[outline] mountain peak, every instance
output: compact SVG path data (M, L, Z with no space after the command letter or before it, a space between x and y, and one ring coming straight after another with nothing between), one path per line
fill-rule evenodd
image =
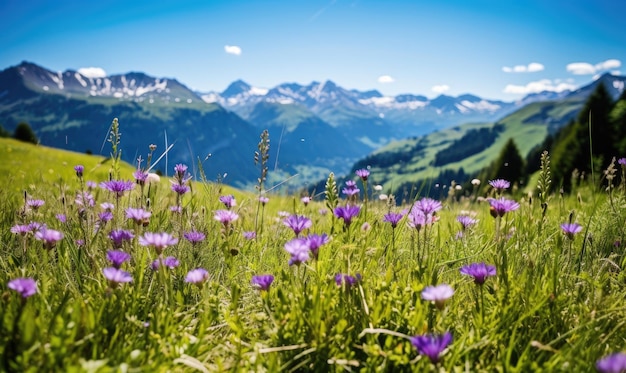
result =
M230 84L221 94L221 96L227 98L235 96L249 91L252 87L247 83L242 80L239 79Z

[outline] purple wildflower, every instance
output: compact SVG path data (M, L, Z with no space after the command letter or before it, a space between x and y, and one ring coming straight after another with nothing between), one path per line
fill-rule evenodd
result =
M462 275L466 275L470 276L474 278L474 282L479 285L483 285L487 278L490 277L496 276L496 267L492 265L488 265L483 262L478 263L474 263L461 267L460 272Z
M105 203L101 203L100 206L104 211L113 211L115 206L114 205L114 204L107 202L103 202Z
M208 271L202 268L198 268L192 270L188 272L185 278L185 282L192 283L197 285L200 286L205 282L208 280L209 276Z
M265 196L260 196L258 199L261 204L264 205L268 203L269 202L269 198Z
M402 218L404 214L391 212L389 213L384 215L383 218L383 222L387 222L391 224L392 228L395 229Z
M44 200L36 199L28 199L26 202L26 206L33 210L37 211L39 208L45 204L45 202Z
M45 229L40 230L35 233L35 238L38 240L43 241L44 247L49 250L55 247L57 242L63 239L64 236L63 233L55 230L49 229L43 228Z
M172 191L176 192L178 195L182 195L188 192L191 189L186 185L173 183L171 186Z
M317 259L319 255L319 248L330 241L328 237L325 233L321 235L316 234L312 234L308 235L305 239L310 251L313 255L313 258Z
M596 362L596 368L598 372L603 373L622 373L626 372L626 353L618 352L604 357Z
M169 210L173 213L176 214L181 214L182 212L182 206L170 206Z
M135 185L132 181L120 180L111 180L109 181L101 182L100 187L113 193L118 197L123 196L125 192L133 190Z
M165 258L158 258L154 260L151 264L151 266L152 270L156 271L161 266L161 262L166 267L170 269L174 269L180 265L180 261L174 257L173 256L169 256Z
M561 224L561 229L568 239L572 240L574 239L574 235L582 230L582 226L576 223L565 223Z
M367 181L370 174L370 173L371 172L366 169L358 169L360 170L356 170L355 173L358 177L360 177L362 181Z
M305 206L307 206L312 200L313 199L309 196L303 196L301 199L301 203L302 201Z
M196 231L191 231L183 233L183 237L193 245L195 246L197 244L203 241L206 237L204 233Z
M216 210L215 213L214 219L219 221L223 224L225 228L228 228L230 224L239 218L238 214L230 210Z
M361 276L360 274L356 274L356 276L352 276L347 274L341 273L339 273L335 275L335 282L337 286L345 286L346 289L350 288L355 285L361 280Z
M78 178L83 178L84 166L79 164L79 165L74 166L74 169Z
M67 221L67 218L65 214L56 214L55 216L59 222L64 223L68 222Z
M156 251L159 256L162 252L166 247L174 245L178 243L178 239L165 232L159 233L147 232L143 234L145 235L139 237L139 244L143 246L149 246L153 247Z
M109 250L106 256L109 261L110 261L112 266L118 269L120 268L123 263L127 261L131 258L130 254L127 253L119 250Z
M434 224L439 219L437 215L431 214L426 214L421 210L414 207L408 215L408 219L407 224L411 227L416 229L419 231L423 226L430 225Z
M334 215L339 218L343 220L346 227L349 227L351 223L353 218L354 218L358 215L360 211L360 207L355 205L346 205L345 207L339 206L334 209Z
M132 276L127 272L117 268L113 267L108 267L103 269L103 274L105 278L109 281L109 286L112 288L116 288L118 284L132 282Z
M244 230L243 235L246 240L252 240L256 238L256 232L254 231L245 231Z
M274 280L274 276L269 274L267 275L257 275L252 277L251 282L252 286L258 289L258 290L265 291L269 290L270 287Z
M99 213L98 214L99 221L103 224L105 224L109 221L113 219L113 213L110 211L103 211Z
M131 231L119 229L115 229L117 230L112 230L108 235L109 238L112 242L114 248L117 249L121 248L123 244L125 241L129 241L134 238L134 234Z
M180 178L184 178L188 168L186 165L182 164L176 164L174 168L175 172L175 176Z
M8 288L13 290L17 292L25 299L37 293L37 285L35 280L31 278L16 278L8 282Z
M504 216L508 212L515 211L520 207L519 203L518 203L513 200L509 200L502 197L497 199L491 198L488 199L490 206L490 212L493 217L500 217Z
M85 184L88 189L91 190L95 189L97 187L97 183L93 181L87 181L86 184Z
M225 208L229 210L233 207L236 206L236 200L234 196L232 195L225 195L219 197L219 201L224 204Z
M474 225L478 222L478 220L466 215L458 215L456 219L462 226L463 230L465 230L470 227Z
M295 235L298 236L302 231L311 227L312 221L308 218L304 216L298 215L291 215L283 221L284 225L292 229Z
M29 226L30 225L18 225L20 224L13 226L10 228L10 232L16 234L23 236L24 236L27 234L32 232L32 231Z
M148 173L141 170L142 169L138 169L134 172L133 173L133 177L135 178L135 182L141 186L145 185L146 182L148 177Z
M441 358L441 354L452 341L452 336L450 332L447 332L442 335L428 334L410 337L411 344L415 347L420 354L425 355L429 358L431 362L435 364L439 362Z
M434 286L428 286L422 290L421 297L425 300L434 302L436 307L441 310L445 306L445 302L454 295L454 290L449 285L445 284L442 284Z
M127 208L125 211L127 219L133 220L137 225L141 225L146 226L149 224L149 220L151 216L151 212L144 210L140 208Z
M509 188L510 186L510 182L506 180L502 179L494 179L496 180L491 180L488 182L494 189L499 190L504 190Z
M28 227L31 232L36 233L40 231L45 230L47 227L45 223L35 222L36 221L32 221L28 223Z
M617 163L623 166L626 166L626 158L622 157L623 158L619 158L617 162L619 162Z
M303 262L309 260L310 248L305 239L297 238L286 243L284 247L285 249L291 256L289 263L290 266L294 264L298 265Z
M78 192L76 196L74 201L76 205L81 207L81 211L85 208L89 208L94 206L95 204L95 200L92 194L86 191L82 191L84 192Z
M413 211L417 209L418 210L424 213L424 215L431 215L442 209L442 205L440 201L435 200L431 198L426 197L415 202L412 209Z
M353 180L349 180L345 182L346 187L342 189L342 193L349 197L353 196L359 193L360 193L360 189L356 186L356 184Z

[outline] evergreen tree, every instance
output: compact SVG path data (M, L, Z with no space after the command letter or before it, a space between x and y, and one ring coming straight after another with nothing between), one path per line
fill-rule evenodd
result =
M38 143L37 137L34 132L31 128L27 123L21 122L23 123L19 123L14 132L13 137L20 141L33 143L34 144Z
M626 89L625 89L611 111L610 116L611 127L615 141L614 147L615 149L615 156L618 158L626 156Z
M524 172L524 160L520 154L519 150L513 139L509 139L502 149L492 168L489 180L498 179L504 179L509 181L512 183L524 184L526 181L526 176Z

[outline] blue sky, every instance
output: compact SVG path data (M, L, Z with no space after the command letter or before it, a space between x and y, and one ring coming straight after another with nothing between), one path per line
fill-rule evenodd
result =
M331 80L345 88L364 90L376 89L386 95L413 93L434 97L441 93L452 95L471 93L488 98L512 101L536 90L557 90L584 85L603 72L620 73L626 60L626 33L623 28L626 5L625 1L539 0L470 0L462 1L444 0L382 1L348 0L233 1L139 0L86 1L0 0L0 68L4 69L26 60L56 71L94 67L92 74L103 70L109 75L139 70L153 76L175 78L191 88L203 91L223 91L233 80L242 79L256 87L269 88L284 82L306 83Z

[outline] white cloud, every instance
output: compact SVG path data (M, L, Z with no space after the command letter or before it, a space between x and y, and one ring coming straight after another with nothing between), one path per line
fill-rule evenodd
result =
M552 81L548 79L543 79L537 81L531 82L525 85L517 85L509 84L504 88L503 92L513 94L522 94L539 93L544 91L557 92L561 92L567 90L573 90L577 88L575 85L568 83L562 82Z
M392 77L388 75L383 75L378 77L378 82L383 84L387 83L391 83L395 81L396 80Z
M544 65L540 63L534 62L531 63L527 65L518 65L511 67L506 66L502 67L502 70L507 73L515 73L532 72L536 72L544 70Z
M610 59L597 63L595 65L585 62L579 62L571 63L566 66L566 70L571 73L575 75L591 75L599 73L606 70L616 69L621 67L621 61L616 59Z
M107 76L105 70L99 67L85 67L83 68L79 68L77 72L82 75L89 78L102 78Z
M449 90L451 88L447 85L443 84L444 85L436 85L431 88L432 91L436 93L443 93Z
M242 51L242 49L238 46L225 45L224 48L225 52L229 54L238 55L236 56L241 55Z

